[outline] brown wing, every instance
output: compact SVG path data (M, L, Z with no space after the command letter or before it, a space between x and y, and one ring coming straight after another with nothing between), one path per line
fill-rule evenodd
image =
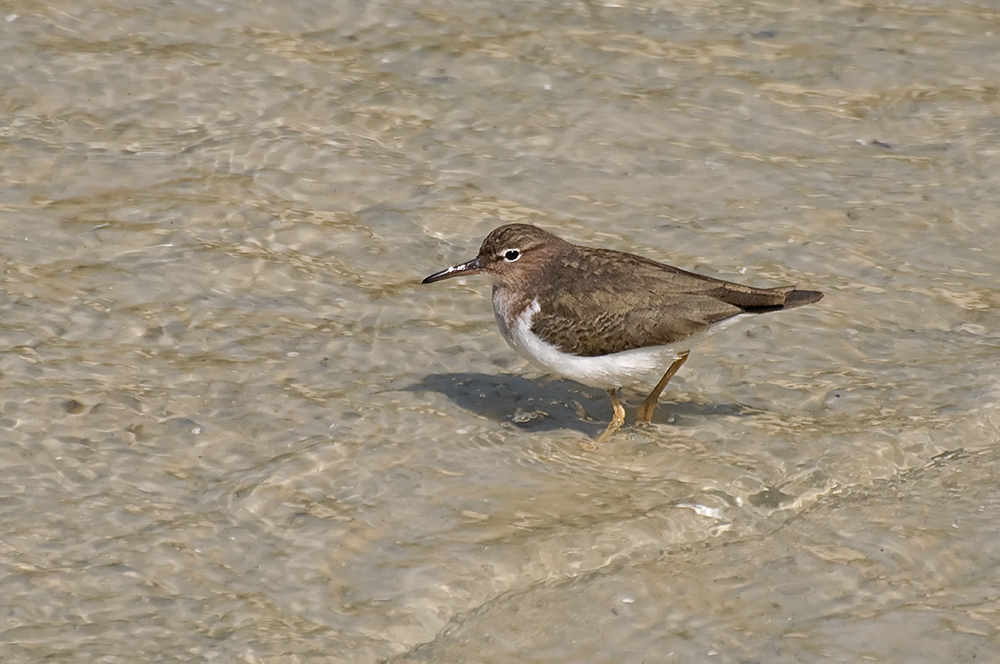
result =
M547 299L555 306L533 318L532 331L562 351L585 356L593 356L658 345L674 345L708 329L711 325L741 313L761 313L817 301L823 295L810 291L796 291L792 286L769 289L759 289L699 275L630 254L573 246L573 250L565 255L558 272L550 272L543 281Z

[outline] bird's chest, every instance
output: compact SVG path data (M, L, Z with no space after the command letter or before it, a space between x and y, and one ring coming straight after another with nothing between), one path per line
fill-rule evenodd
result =
M524 344L524 336L530 332L532 316L539 311L539 305L537 299L529 300L523 294L502 286L495 286L492 295L495 316L499 330L506 341L516 349L521 349Z

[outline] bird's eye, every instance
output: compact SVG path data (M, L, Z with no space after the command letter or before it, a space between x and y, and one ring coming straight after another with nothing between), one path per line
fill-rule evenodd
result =
M521 256L521 252L517 249L506 249L503 253L504 260L508 262L513 262L518 260Z

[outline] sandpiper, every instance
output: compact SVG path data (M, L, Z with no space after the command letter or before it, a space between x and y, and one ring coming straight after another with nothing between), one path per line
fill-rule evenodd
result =
M498 227L484 239L476 258L425 277L424 285L449 278L483 273L493 281L492 299L498 328L506 341L528 360L553 373L608 392L614 411L613 419L597 442L604 442L624 423L625 411L619 396L619 389L660 379L637 411L637 424L649 424L663 389L686 360L693 341L711 330L717 330L744 316L792 308L819 301L824 294L789 286L761 289L700 275L629 253L575 245L531 224L511 224Z

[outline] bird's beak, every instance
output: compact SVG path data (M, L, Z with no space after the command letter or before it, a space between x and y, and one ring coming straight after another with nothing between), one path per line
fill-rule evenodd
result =
M449 278L477 274L481 271L479 256L465 263L450 267L444 270L435 273L423 279L422 284L427 284L432 283Z

